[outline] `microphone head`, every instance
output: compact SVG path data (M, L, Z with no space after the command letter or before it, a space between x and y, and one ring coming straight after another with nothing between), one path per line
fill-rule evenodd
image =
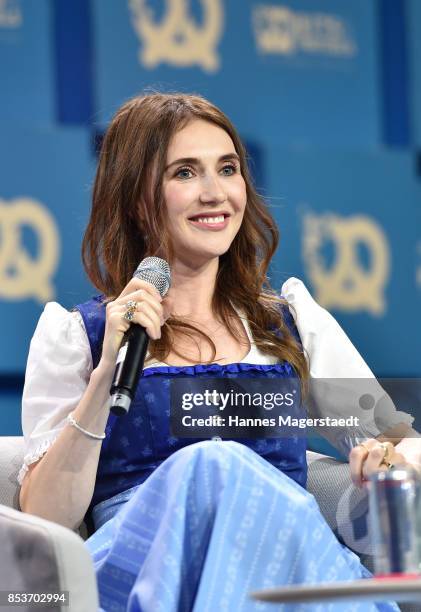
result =
M169 264L161 258L155 257L146 257L139 265L133 275L133 276L151 284L157 289L163 298L168 291L171 283L171 277Z

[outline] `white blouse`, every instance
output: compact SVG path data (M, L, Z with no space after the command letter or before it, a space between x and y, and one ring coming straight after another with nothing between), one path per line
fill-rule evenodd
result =
M387 418L384 423L379 423L378 414L374 422L373 410L360 410L359 403L365 382L370 383L369 391L377 403L387 397L363 359L334 318L315 302L300 279L290 278L282 286L281 293L287 301L298 330L309 363L311 379L323 379L310 387L310 416L338 418L354 415L361 417L359 428L346 428L317 427L317 431L326 437L345 457L354 445L363 439L376 436L397 423L412 423L414 419L408 414L397 411L391 402L388 403ZM90 346L82 318L79 312L69 312L54 301L46 304L30 344L22 402L22 426L25 442L24 462L17 480L21 484L30 464L37 461L53 443L67 422L66 417L78 404L87 386L93 367ZM261 353L253 342L247 321L242 317L252 348L242 362L258 364L274 363L277 358ZM357 384L354 379L367 379ZM160 365L156 362L148 364L155 366Z

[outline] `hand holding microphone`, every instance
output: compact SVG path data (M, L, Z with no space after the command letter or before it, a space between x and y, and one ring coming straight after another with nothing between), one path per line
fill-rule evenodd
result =
M138 380L142 370L149 338L158 339L161 335L161 327L170 314L171 305L169 300L162 300L170 285L170 273L168 264L162 259L155 257L148 257L141 262L134 275L117 299L107 304L106 309L106 322L102 354L102 361L108 364L117 364L110 391L111 395L111 410L114 414L121 415L126 414L136 391Z

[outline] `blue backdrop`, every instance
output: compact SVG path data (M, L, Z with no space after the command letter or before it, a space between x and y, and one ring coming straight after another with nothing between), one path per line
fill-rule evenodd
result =
M421 3L417 0L408 0L407 16L409 59L410 88L411 96L411 105L413 126L413 142L419 149L421 146Z
M25 366L29 340L45 303L52 300L60 301L65 307L71 307L92 291L84 276L80 261L80 248L83 231L89 214L89 199L94 163L90 150L89 135L83 128L73 129L45 128L44 129L13 127L0 129L0 138L9 145L0 149L1 185L0 216L4 233L1 244L2 281L0 285L0 303L2 323L2 349L0 353L0 371L5 374L21 373Z
M293 0L272 3L245 0L240 3L218 1L206 3L210 10L200 10L201 2L191 2L191 12L178 20L164 11L165 2L145 2L138 0L128 3L117 0L94 0L94 24L95 58L97 69L96 95L98 102L98 119L101 124L107 124L111 113L123 101L146 86L169 89L200 92L220 106L234 121L243 136L273 145L295 144L300 146L371 147L381 143L380 88L376 1L360 0L346 3L341 0ZM178 47L173 39L178 36L180 40ZM190 30L184 25L190 20Z
M272 266L273 278L277 281L296 274L305 281L315 298L338 319L377 374L384 376L419 376L421 371L420 349L421 343L421 327L419 323L421 308L421 292L417 280L417 245L420 238L421 218L421 187L416 175L413 157L407 152L352 153L348 152L296 152L274 149L268 154L268 192L278 196L270 200L275 218L281 230L281 246Z
M51 123L55 120L54 63L55 53L54 53L52 25L52 2L48 0L9 1L0 3L0 79L1 85L0 108L0 123L16 122L21 125L25 123Z

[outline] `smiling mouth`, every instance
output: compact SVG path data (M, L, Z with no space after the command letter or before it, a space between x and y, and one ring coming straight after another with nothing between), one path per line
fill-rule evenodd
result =
M206 230L215 231L223 230L228 224L230 215L222 213L218 215L204 216L198 216L189 218L189 222L198 229Z
M221 213L217 215L198 215L189 218L189 221L196 223L199 223L205 225L219 225L223 224L226 219L230 216L228 213Z
M225 218L222 214L221 216L215 217L201 217L194 219L191 221L196 222L207 225L214 224L212 225L219 224L220 224L224 222Z

